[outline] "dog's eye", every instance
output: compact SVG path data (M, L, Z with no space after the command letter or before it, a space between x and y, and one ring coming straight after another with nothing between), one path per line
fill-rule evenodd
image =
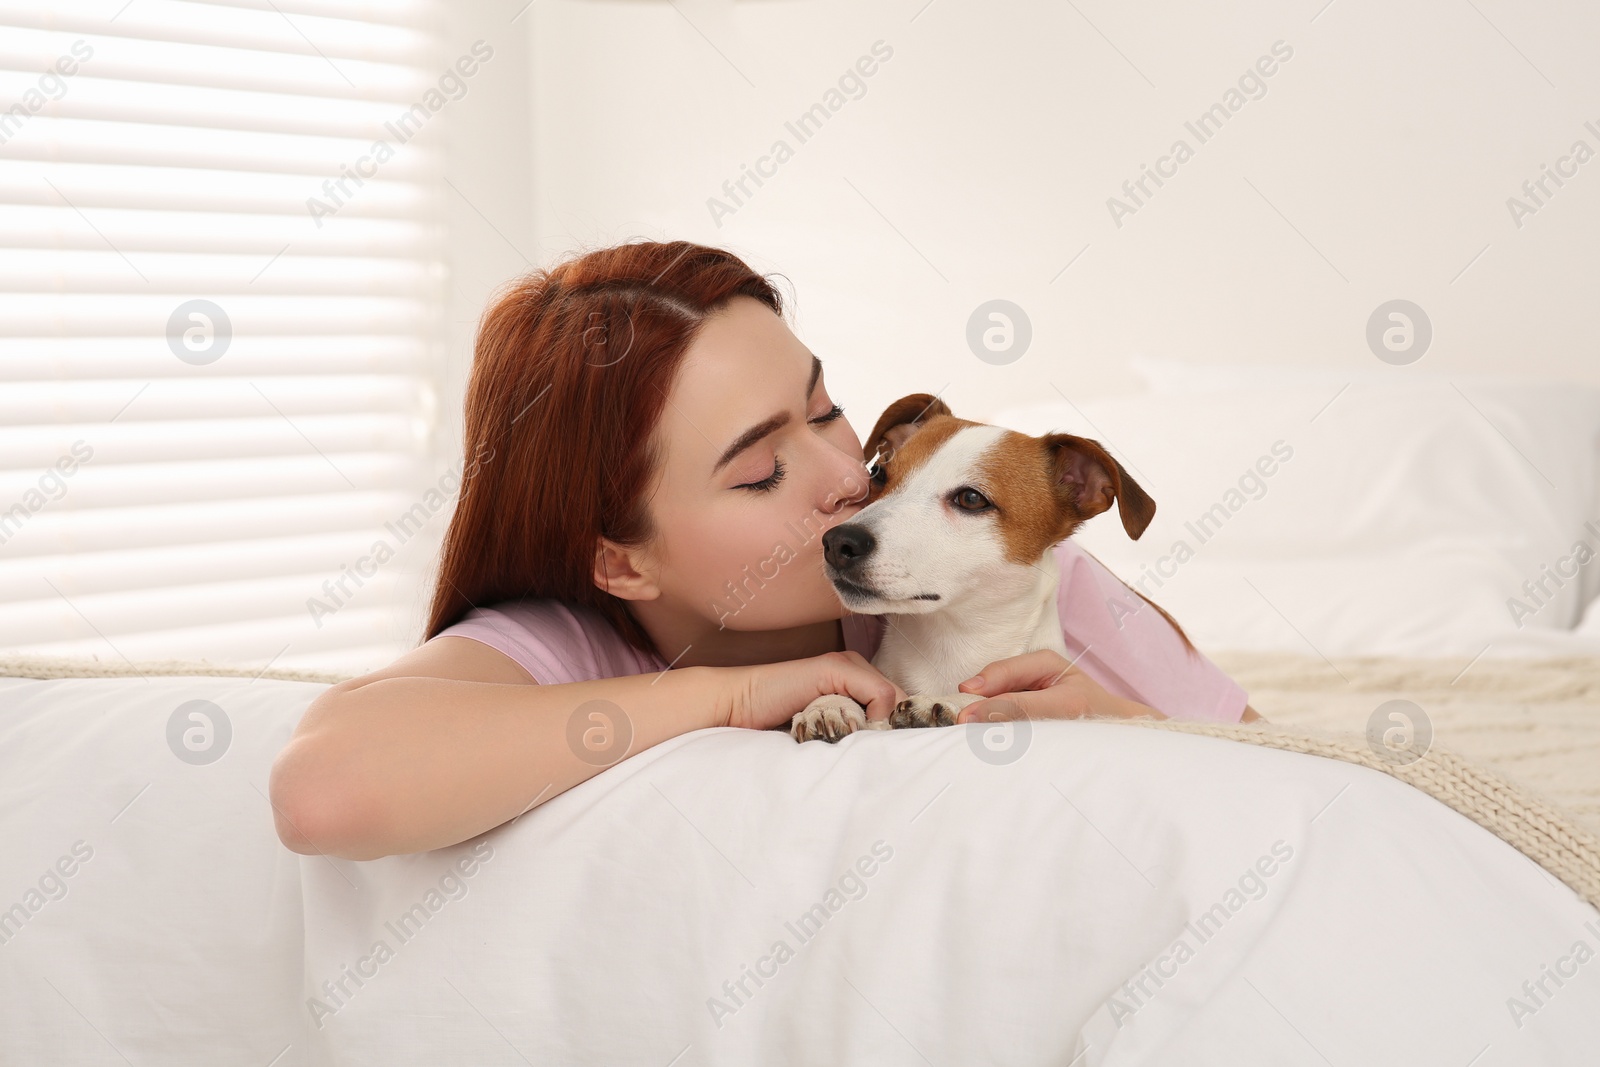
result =
M974 512L985 510L992 506L991 502L980 492L970 487L964 487L953 494L952 501L957 507L967 511Z

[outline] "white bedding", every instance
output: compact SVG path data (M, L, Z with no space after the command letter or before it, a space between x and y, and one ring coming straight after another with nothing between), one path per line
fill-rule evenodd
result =
M1600 913L1486 830L1388 776L1343 763L1209 738L1107 723L1037 723L1014 762L984 747L977 727L855 735L834 746L730 729L696 732L646 751L480 839L437 852L364 863L292 856L275 841L264 795L269 762L319 685L202 677L0 682L0 909L24 903L62 856L74 870L0 946L0 1063L349 1064L383 1063L810 1064L1592 1064L1600 1030ZM193 698L225 709L233 734L223 758L201 766L177 759L166 740L171 713ZM1576 970L1536 1005L1522 987L1546 967ZM736 1000L724 987L759 965L772 974ZM1153 966L1171 975L1136 998L1123 988ZM1222 904L1205 941L1184 925ZM827 917L802 941L799 918L820 903ZM1193 956L1161 959L1182 938ZM1514 1023L1509 997L1532 1009ZM322 985L343 980L337 1002Z

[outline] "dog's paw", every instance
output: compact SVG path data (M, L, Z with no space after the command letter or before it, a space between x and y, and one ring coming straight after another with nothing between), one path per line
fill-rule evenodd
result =
M913 696L897 704L889 719L890 725L896 729L954 725L961 709L981 698L975 694L959 694L952 696L937 697L926 695Z
M840 695L825 695L814 700L792 719L791 733L795 740L802 742L820 738L830 743L858 730L871 728L879 725L869 723L863 708L848 697Z

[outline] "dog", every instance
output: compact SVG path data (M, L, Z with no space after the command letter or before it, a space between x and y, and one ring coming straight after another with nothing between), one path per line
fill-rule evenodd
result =
M862 706L843 694L817 697L791 721L791 735L798 741L818 739L833 742L857 730L953 725L961 709L983 697L958 692L959 683L999 660L1046 648L1068 657L1057 609L1060 572L1051 550L1085 521L1116 504L1124 530L1137 541L1154 517L1156 504L1113 456L1095 440L1062 433L1036 437L955 417L943 400L920 392L898 399L882 413L865 446L871 487L863 510L822 536L826 572L845 606L853 612L889 616L873 666L911 696L897 705L886 722L869 721ZM1188 646L1192 644L1170 615L1152 603Z

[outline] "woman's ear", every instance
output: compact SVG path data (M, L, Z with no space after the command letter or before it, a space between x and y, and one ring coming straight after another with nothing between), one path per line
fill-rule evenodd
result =
M593 580L596 587L623 600L652 600L661 596L661 588L656 584L654 563L646 550L639 548L626 548L602 537L596 552Z
M923 425L923 421L938 415L952 415L951 410L943 401L931 394L919 393L905 396L894 402L883 412L864 444L864 456L869 459L881 450L891 454L902 446Z

